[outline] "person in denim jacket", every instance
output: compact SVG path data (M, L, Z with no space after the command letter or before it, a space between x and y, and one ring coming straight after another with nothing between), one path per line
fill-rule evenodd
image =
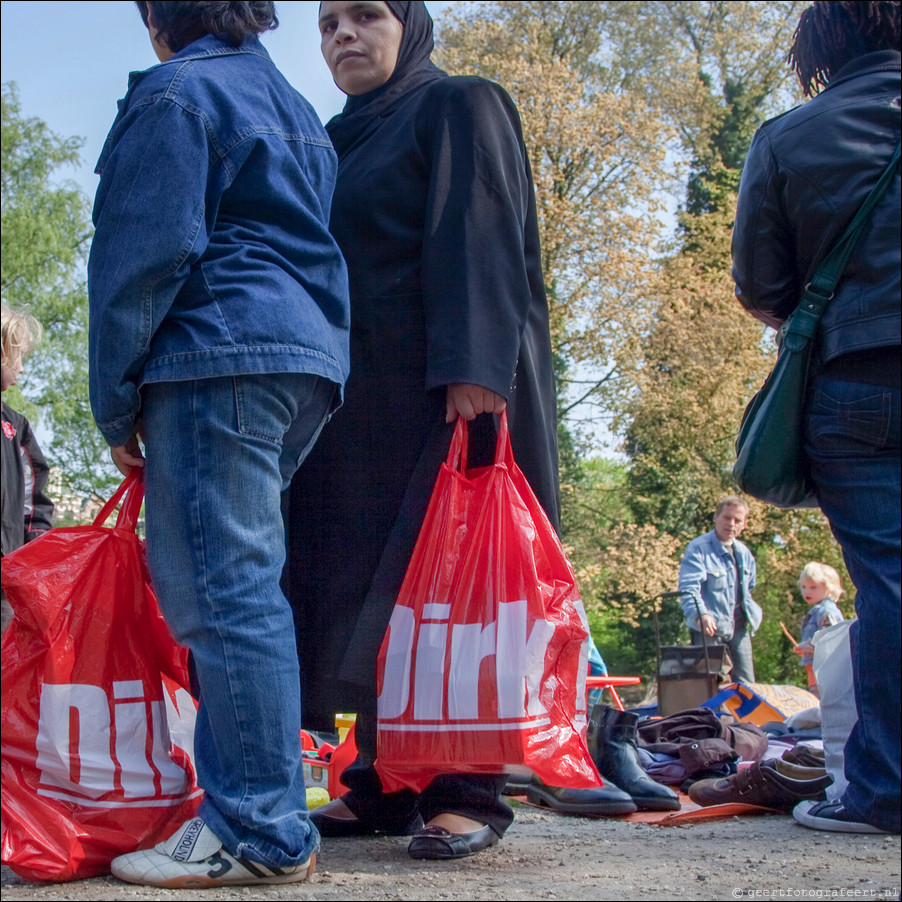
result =
M723 677L749 684L755 680L751 640L762 620L762 610L750 595L756 584L756 565L751 550L737 539L747 524L748 506L742 498L731 496L718 502L714 518L714 530L692 541L687 548L680 566L679 589L682 593L681 604L694 644L703 645L704 637L726 646Z
M199 707L194 744L198 781L205 794L198 815L158 847L118 857L112 873L134 883L173 887L296 882L312 874L319 837L306 812L300 733L300 682L292 611L279 586L285 551L280 497L339 400L348 369L349 300L345 265L327 227L338 161L314 110L280 75L256 35L277 25L272 2L138 2L160 65L133 74L97 167L101 179L94 206L95 235L89 260L91 399L96 421L121 472L145 465L147 552L152 581L173 636L191 651Z

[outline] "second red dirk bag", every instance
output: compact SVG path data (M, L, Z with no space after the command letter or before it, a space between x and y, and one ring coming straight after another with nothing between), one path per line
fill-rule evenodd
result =
M107 873L113 857L164 839L194 813L200 800L191 755L196 706L188 691L187 651L175 645L149 583L142 543L135 530L143 496L142 470L134 469L90 526L55 528L2 559L2 583L16 615L2 639L2 861L27 880L67 881ZM123 503L114 529L103 525L123 494Z
M378 749L376 765L386 793L407 787L421 792L436 775L457 772L481 773L531 770L549 785L589 789L602 785L585 744L588 627L573 572L556 533L513 458L506 417L502 415L494 466L467 471L467 422L459 419L446 462L442 467L378 657Z

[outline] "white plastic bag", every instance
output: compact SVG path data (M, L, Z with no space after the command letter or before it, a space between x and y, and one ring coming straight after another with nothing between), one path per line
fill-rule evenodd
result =
M821 700L822 737L824 746L827 772L833 777L834 782L825 790L828 800L840 799L848 784L844 771L844 747L857 720L854 692L849 630L853 620L847 620L815 633L814 640L813 668Z

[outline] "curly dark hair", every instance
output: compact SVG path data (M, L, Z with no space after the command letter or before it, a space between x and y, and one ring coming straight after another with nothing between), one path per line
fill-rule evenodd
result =
M155 37L175 54L192 42L206 34L215 34L237 47L248 34L258 34L278 27L274 3L269 0L249 0L245 2L232 2L226 0L142 0L135 0L145 26L149 27L148 17L151 12L157 30Z
M854 58L878 50L900 49L900 0L880 0L873 2L862 0L817 0L801 15L787 59L797 74L804 94L811 97L828 84L833 74Z

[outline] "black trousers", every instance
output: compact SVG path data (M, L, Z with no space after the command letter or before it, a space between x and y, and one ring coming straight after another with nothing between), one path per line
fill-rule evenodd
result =
M359 755L355 762L342 773L342 781L352 790L342 798L355 816L378 829L393 833L403 833L419 813L425 823L441 813L457 814L487 824L501 837L513 821L513 812L501 795L507 779L504 774L449 774L436 777L420 795L408 789L388 794L383 792L381 781L375 768L377 729L375 695L366 700L359 699L355 732Z

